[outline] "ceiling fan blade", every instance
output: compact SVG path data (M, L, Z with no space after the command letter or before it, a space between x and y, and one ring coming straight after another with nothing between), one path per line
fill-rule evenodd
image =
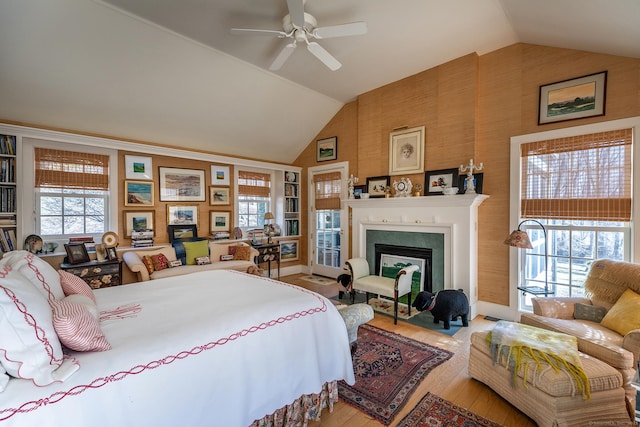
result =
M231 28L230 33L234 35L259 35L276 36L279 38L283 38L288 37L286 33L282 31L271 30L253 29L249 29Z
M315 42L308 42L307 49L330 69L330 70L335 71L339 69L342 64L319 44Z
M304 0L287 0L287 3L291 20L294 26L298 28L303 28L305 24L304 13Z
M280 52L269 68L270 70L275 71L279 70L296 48L296 43L292 42L287 44Z
M337 25L321 27L317 28L313 31L313 38L321 39L346 36L361 35L367 33L367 26L365 22L360 21L356 22Z

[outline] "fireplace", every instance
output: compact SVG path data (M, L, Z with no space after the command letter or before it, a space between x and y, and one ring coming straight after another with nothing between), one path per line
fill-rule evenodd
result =
M384 255L391 255L401 259L410 261L416 259L420 260L422 263L415 263L420 266L421 280L420 290L432 292L432 249L412 246L404 246L375 243L375 269L373 273L378 274L381 270L381 260Z
M473 195L408 197L394 198L354 199L342 200L351 210L351 257L366 257L370 265L376 265L375 243L415 247L432 250L431 272L432 276L432 291L447 289L462 289L469 299L471 307L471 317L475 316L475 305L477 301L477 214L478 206L490 196Z

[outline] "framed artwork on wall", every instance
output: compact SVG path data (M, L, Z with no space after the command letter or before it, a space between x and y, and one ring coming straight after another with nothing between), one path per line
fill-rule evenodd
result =
M198 220L198 206L167 206L168 216L167 220L167 224L171 225L175 225L196 224L197 226Z
M205 170L159 167L160 181L160 201L205 201Z
M177 241L187 241L196 239L198 236L197 227L194 223L190 225L168 225L168 231L170 243Z
M210 231L229 231L230 227L230 213L226 212L210 211Z
M333 160L337 160L337 137L332 137L323 139L317 141L316 161L319 162Z
M209 197L210 205L230 205L230 200L229 196L230 194L230 190L228 187L224 187L210 186L209 189Z
M367 183L366 188L369 196L373 198L378 197L385 197L385 193L386 189L390 184L390 176L379 176L377 177L367 177Z
M154 215L155 211L124 211L125 233L126 237L131 237L132 231L154 230Z
M127 180L124 182L125 190L125 206L154 206L154 183L149 181L135 181Z
M458 185L458 168L452 168L450 169L434 170L425 172L424 190L426 196L439 195L445 194L443 192L443 188L448 187L454 187Z
M211 184L214 185L226 185L226 186L230 185L230 170L229 166L211 165Z
M588 117L605 115L605 106L607 75L607 70L598 73L540 86L539 99L539 116L538 125L543 124Z
M424 172L424 154L425 126L397 130L390 133L389 154L389 175L420 173Z
M152 180L153 178L152 161L151 157L134 156L130 155L125 155L125 171L126 169L125 178L127 179Z
M284 261L290 261L299 259L298 250L298 240L292 240L282 241L279 242L280 246L281 260Z

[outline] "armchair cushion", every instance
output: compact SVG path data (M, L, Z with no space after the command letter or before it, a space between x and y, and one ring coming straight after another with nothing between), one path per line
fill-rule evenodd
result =
M627 289L613 306L607 313L602 320L601 324L606 327L624 336L631 331L640 328L640 296L631 289Z
M605 307L590 305L592 304L578 303L575 304L574 319L589 320L599 324L607 312L607 310Z

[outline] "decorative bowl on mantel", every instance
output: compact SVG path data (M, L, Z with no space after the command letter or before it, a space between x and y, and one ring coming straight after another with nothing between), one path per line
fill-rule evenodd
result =
M457 194L459 190L458 187L448 187L443 189L443 194L446 195L455 195Z

